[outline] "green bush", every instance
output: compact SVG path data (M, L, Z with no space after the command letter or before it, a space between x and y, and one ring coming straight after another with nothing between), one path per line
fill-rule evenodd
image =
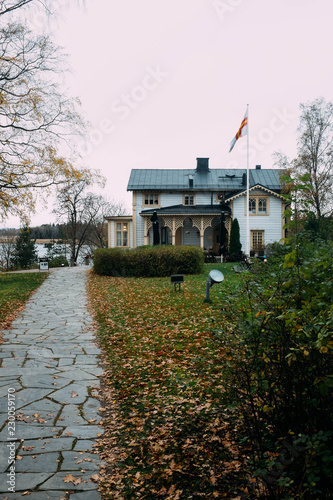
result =
M117 249L118 248L97 249L94 254L94 270L97 274L109 276L120 276L124 277L128 276L139 277L158 277L169 276L172 274L194 274L202 272L204 261L204 255L202 249L197 247L175 246L145 246L131 250Z
M227 325L233 323L233 328L225 332L224 341L230 353L228 369L230 376L229 382L230 396L236 404L243 423L243 440L252 451L254 470L265 481L268 498L332 498L328 494L333 491L333 433L333 310L332 306L333 284L333 243L319 242L315 246L299 234L295 244L273 249L280 256L259 264L249 273L244 276L244 294L249 302L235 302L230 313L225 314L224 321Z
M61 255L55 257L54 258L49 260L49 268L61 267L63 266L65 267L69 265L67 260L65 256Z

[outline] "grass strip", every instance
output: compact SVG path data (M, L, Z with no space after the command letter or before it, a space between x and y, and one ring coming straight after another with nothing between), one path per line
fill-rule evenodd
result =
M8 328L18 312L20 311L36 288L37 288L43 283L47 276L47 273L41 273L36 272L32 273L0 273L0 328L3 329Z

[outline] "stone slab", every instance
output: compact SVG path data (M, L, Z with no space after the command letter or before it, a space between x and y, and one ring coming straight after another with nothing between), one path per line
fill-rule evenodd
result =
M85 439L78 439L75 444L74 446L74 450L77 451L83 451L81 452L87 451L92 452L97 449L96 448L95 446L94 446L96 442L95 439L89 439L91 440Z
M98 491L88 491L90 492L86 492L74 493L69 496L69 498L71 500L101 500L102 497Z
M89 470L98 471L100 466L100 460L97 455L89 453L84 453L76 451L72 451L68 452L62 452L63 460L61 467L61 471L65 471L84 470Z
M56 451L58 452L69 451L73 449L75 443L75 439L71 437L60 437L56 438L36 439L28 439L24 440L20 449L19 454L23 456L26 455L32 455L40 453L48 453Z
M19 455L23 458L20 460L16 460L15 465L15 469L17 473L22 472L26 473L30 472L35 473L56 473L60 465L60 455L57 451L52 453L46 453L30 455Z
M99 434L103 435L104 431L103 428L100 427L96 425L87 425L85 426L69 426L66 428L66 432L70 432L74 436L81 439L88 439L93 438L97 439L98 435Z
M62 500L64 497L64 491L44 491L40 492L34 491L28 493L30 494L26 496L30 500ZM19 493L7 493L5 498L8 498L8 500L23 500L25 497L22 496L22 492L17 492ZM92 496L91 499L93 500L95 497ZM94 492L90 491L92 492L87 492L93 494ZM96 497L97 499L102 497ZM89 497L85 497L88 499L89 500Z
M74 485L73 482L64 482L64 479L71 473L67 471L65 472L59 472L54 475L39 487L40 490L52 490L56 489L61 491L62 490L67 491L65 490L83 491L96 490L96 484L91 480L91 476L95 473L93 471L85 472L83 473L79 471L73 471L73 477L76 479L81 479L81 483Z
M27 490L31 490L36 488L36 487L52 477L52 474L46 473L19 473L15 475L15 483L16 492L23 492ZM0 493L8 493L8 486L7 481L8 479L6 474L0 474Z
M60 403L70 404L75 402L76 405L82 404L86 399L88 395L87 387L83 387L83 386L73 383L67 386L52 393L52 399Z

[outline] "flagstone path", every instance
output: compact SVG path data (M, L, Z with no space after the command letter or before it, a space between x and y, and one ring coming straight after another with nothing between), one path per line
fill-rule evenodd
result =
M104 432L99 425L101 417L98 413L100 402L95 398L102 369L99 365L100 350L96 345L91 316L86 307L86 268L74 267L55 270L30 299L25 309L13 323L11 329L4 331L4 342L0 347L0 396L0 498L11 500L24 498L24 491L30 500L97 500L101 499L96 483L90 478L99 472L100 463L98 455L92 452L96 438Z

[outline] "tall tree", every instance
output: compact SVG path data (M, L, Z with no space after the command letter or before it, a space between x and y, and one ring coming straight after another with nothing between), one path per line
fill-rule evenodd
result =
M239 223L237 218L234 218L232 222L230 232L229 253L238 255L241 251L242 245L240 241L240 232Z
M65 96L57 81L57 68L62 59L60 51L47 36L35 36L23 25L11 24L0 29L0 218L4 218L9 213L23 215L34 209L36 198L36 188L44 190L55 184L60 184L71 178L78 178L79 174L70 161L69 139L82 133L85 127L77 111L78 101ZM69 159L65 160L58 152L60 147Z
M54 212L57 216L59 221L66 222L66 227L65 231L71 248L71 262L73 266L77 263L80 251L83 245L87 244L92 231L93 226L100 209L100 203L95 201L100 197L86 191L94 183L103 186L106 180L98 173L92 174L86 171L80 180L67 182L66 185L58 189L56 205Z
M31 240L31 232L29 226L24 226L21 230L18 238L16 242L14 254L12 259L15 265L19 266L23 269L27 269L34 263L37 261L37 254L35 244L35 240Z
M300 182L304 184L304 179L307 178L307 189L298 192L299 197L298 201L303 204L314 213L317 218L333 214L333 209L333 102L326 102L324 98L318 98L312 102L300 105L301 112L300 123L298 129L298 141L297 158L291 161L281 152L275 154L275 163L287 171L294 180L295 185Z

